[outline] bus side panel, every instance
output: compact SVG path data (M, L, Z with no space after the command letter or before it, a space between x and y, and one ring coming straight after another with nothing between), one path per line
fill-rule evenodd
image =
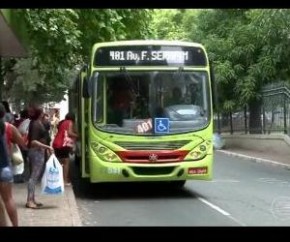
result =
M80 101L80 116L81 140L81 176L84 178L89 177L89 169L87 165L88 161L87 153L87 149L86 144L87 144L86 140L87 134L86 132L87 128L87 118L85 117L87 114L88 107L87 106L88 100L82 97L83 89L84 78L86 78L86 74L84 73L82 73L80 89L80 97L79 95Z

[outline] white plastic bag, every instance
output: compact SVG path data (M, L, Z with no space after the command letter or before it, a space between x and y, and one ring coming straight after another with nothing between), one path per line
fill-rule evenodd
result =
M225 142L223 138L222 138L220 134L216 133L214 133L213 136L213 145L214 149L219 150L219 149L223 149L225 146Z
M24 163L25 162L21 163L18 165L13 165L12 169L13 167L13 175L19 175L23 174L24 170Z
M53 195L60 195L64 193L64 192L63 169L61 165L58 160L54 154L52 154L49 158L46 164L45 170L41 181L41 190L42 194Z

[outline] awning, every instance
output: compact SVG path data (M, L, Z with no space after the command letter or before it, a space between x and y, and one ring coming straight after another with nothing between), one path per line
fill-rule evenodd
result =
M0 10L0 57L25 57L27 56L27 52L24 47L19 40L14 32L6 21Z

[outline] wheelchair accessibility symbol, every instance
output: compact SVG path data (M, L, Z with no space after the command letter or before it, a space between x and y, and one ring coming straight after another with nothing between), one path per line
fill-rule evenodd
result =
M169 119L167 118L155 118L154 121L154 129L155 133L160 134L165 133L169 133Z

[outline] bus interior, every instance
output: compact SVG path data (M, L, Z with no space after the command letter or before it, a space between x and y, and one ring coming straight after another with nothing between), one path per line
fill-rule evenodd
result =
M201 71L197 72L164 72L159 71L145 72L128 72L99 72L93 79L93 109L93 121L97 128L109 131L124 133L138 133L138 125L143 122L151 121L157 118L168 118L170 125L170 133L188 132L206 126L209 121L210 110L209 93L209 81L206 72ZM154 128L152 124L150 129L146 130L145 134L154 134Z

